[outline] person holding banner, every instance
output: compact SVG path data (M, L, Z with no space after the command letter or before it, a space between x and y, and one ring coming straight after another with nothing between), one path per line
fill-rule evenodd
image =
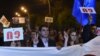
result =
M85 25L83 29L82 35L83 41L83 43L85 43L94 38L95 36L96 38L96 31L95 33L96 29L96 25L92 24L87 24L89 25Z
M13 47L21 47L21 42L19 41L12 41L10 46Z
M35 45L37 45L39 41L38 38L38 32L37 34L36 30L32 30L31 35L31 43L32 41L31 46L34 47L38 47Z
M35 40L36 40L38 41L33 42L35 47L55 47L56 45L56 41L50 39L49 34L49 27L45 25L41 25L43 26L40 26L39 31L39 37L37 34ZM37 39L38 39L39 40L37 40Z

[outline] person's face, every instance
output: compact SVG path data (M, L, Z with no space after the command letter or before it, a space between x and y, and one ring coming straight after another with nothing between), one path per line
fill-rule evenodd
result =
M49 33L49 31L48 27L42 27L41 31L40 32L41 36L44 37L48 37Z
M97 27L96 26L92 26L91 32L92 31L94 34Z
M33 40L36 36L36 32L32 32L31 35Z
M70 35L71 38L74 42L76 39L76 32L72 32Z

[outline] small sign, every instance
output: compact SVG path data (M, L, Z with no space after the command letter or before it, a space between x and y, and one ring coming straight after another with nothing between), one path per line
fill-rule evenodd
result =
M0 20L0 21L3 25L3 27L9 27L10 25L10 23L4 15L3 15Z
M45 17L45 22L52 23L53 23L53 17Z
M84 13L96 14L96 12L94 8L92 7L80 7L81 12Z
M4 37L4 42L7 41L12 41L19 40L23 40L23 28L19 27L21 28L11 28L3 29Z
M12 19L14 24L21 24L25 23L25 17L13 17Z
M21 24L25 23L25 17L19 17L19 23Z

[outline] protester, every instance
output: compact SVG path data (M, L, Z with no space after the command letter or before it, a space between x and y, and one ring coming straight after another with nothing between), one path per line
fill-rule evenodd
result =
M64 47L67 47L68 45L69 36L70 32L70 28L66 27L68 28L64 29L63 34L65 40L64 43Z
M56 38L56 46L60 46L63 47L64 45L64 40L65 40L61 31L59 31Z
M95 31L96 27L95 25L91 24L92 25L88 24L84 26L82 34L83 42L84 43L86 43L87 42L95 37L96 37Z
M71 46L77 44L78 44L78 39L77 32L74 30L72 28L69 36L68 45Z
M51 47L56 46L56 45L55 41L50 39L49 34L49 27L45 25L41 25L43 26L40 26L39 31L38 43L34 46L41 47Z
M23 46L27 47L31 47L31 31L29 31L26 27L24 34Z
M49 35L50 37L50 39L55 40L55 39L57 35L57 31L54 29L50 29Z
M38 41L39 43L38 37L39 37L37 32L34 30L32 30L31 35L31 46L36 47L37 47Z
M19 41L12 41L10 45L12 47L21 47L21 42Z

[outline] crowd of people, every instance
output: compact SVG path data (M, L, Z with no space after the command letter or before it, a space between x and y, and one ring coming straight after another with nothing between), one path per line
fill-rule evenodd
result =
M73 46L71 45L81 44L85 43L94 38L96 35L95 31L96 27L95 25L87 25L83 27L78 28L70 27L66 27L62 30L58 30L51 28L47 25L41 25L40 27L34 28L30 30L29 29L25 29L23 35L24 33L24 40L13 41L5 42L3 40L3 33L0 33L0 46L4 46L19 47L55 47L57 46L60 47L58 46L62 47Z

